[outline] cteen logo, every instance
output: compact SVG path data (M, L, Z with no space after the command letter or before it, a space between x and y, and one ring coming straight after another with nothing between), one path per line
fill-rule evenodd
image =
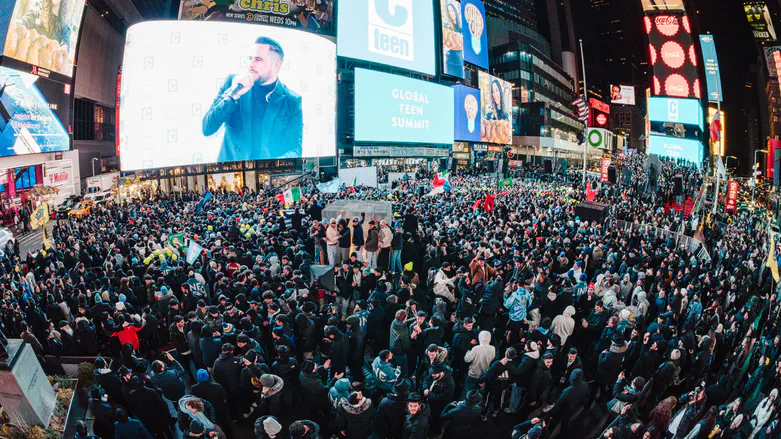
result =
M412 10L413 0L368 0L368 50L373 53L413 62L414 56L414 47L413 42L414 36Z

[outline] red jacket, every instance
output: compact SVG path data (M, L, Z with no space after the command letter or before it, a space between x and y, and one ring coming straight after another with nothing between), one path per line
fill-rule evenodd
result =
M112 333L112 337L118 337L121 345L123 345L126 343L130 343L133 347L135 351L139 350L140 344L139 339L137 333L143 328L135 327L137 326L128 325L120 331L113 334Z

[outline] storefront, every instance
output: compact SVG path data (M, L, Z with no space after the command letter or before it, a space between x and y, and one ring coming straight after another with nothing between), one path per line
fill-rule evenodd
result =
M453 144L452 150L453 166L457 169L470 169L471 157L469 144L464 142L457 142Z
M439 172L443 167L450 155L450 148L428 147L396 146L353 146L352 156L341 156L340 161L340 168L350 168L372 166L376 166L381 174L392 172L416 172L422 170L433 172Z

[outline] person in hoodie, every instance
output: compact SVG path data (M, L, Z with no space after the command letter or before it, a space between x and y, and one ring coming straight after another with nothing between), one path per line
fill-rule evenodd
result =
M313 320L303 313L300 313L295 316L294 320L296 327L296 333L297 347L301 353L303 359L312 359L317 346L316 326Z
M254 424L254 433L256 439L288 439L289 437L288 432L283 429L277 418L273 416L265 415L257 419Z
M233 419L238 419L239 413L240 385L239 387L242 365L239 358L234 355L234 346L229 343L222 345L221 354L214 364L213 371L214 380L222 386L228 394L229 400L229 409Z
M478 343L477 337L477 333L474 329L474 319L471 317L465 317L464 319L455 323L452 329L454 336L451 344L450 363L454 371L454 378L458 384L462 382L463 378L466 373L467 369L464 365L464 357L471 348Z
M749 439L753 439L757 435L758 435L765 425L772 417L775 413L778 405L777 398L779 393L777 388L774 388L767 397L762 400L756 408L750 422L754 428Z
M468 351L464 357L464 362L470 364L463 394L469 393L467 392L478 387L478 384L490 366L496 355L496 348L490 344L491 340L491 332L483 330L478 335L479 344Z
M455 403L449 404L442 412L440 417L443 433L443 439L466 439L472 437L473 429L477 425L481 415L481 405L482 397L478 389L474 389L467 394L465 400Z
M278 356L271 367L271 373L281 378L286 384L282 390L281 395L283 406L286 411L296 411L296 405L294 401L298 400L298 392L300 389L298 384L299 364L296 358L291 356L290 350L285 346L280 346L278 352Z
M321 439L320 432L320 428L318 424L312 421L306 420L299 420L292 423L289 427L290 439Z
M409 395L407 406L407 415L404 424L402 439L427 439L430 428L430 422L431 410L429 406L423 403L423 399L419 393L413 393Z
M363 439L368 438L371 434L371 421L374 409L371 399L364 397L360 391L354 391L347 398L342 400L338 408L336 425L342 436L348 439Z
M576 311L572 305L567 306L562 314L555 317L551 324L551 331L560 337L562 347L566 345L568 338L573 334L575 327L575 321L573 317L575 315Z
M372 428L378 437L396 439L401 439L404 431L404 423L406 415L406 404L411 386L409 380L401 378L397 381L393 388L393 392L384 398L382 400L378 406L372 424Z
M584 378L583 370L578 368L573 370L569 376L569 385L559 396L547 414L550 418L549 425L549 431L554 431L557 425L568 417L575 417L579 411L584 407L589 397L589 387Z
M527 317L527 310L532 301L531 295L527 289L518 285L515 290L509 289L504 293L503 307L509 311L509 320L506 325L505 330L510 333L509 345L515 345L520 339L520 331L526 323Z
M259 412L268 415L278 416L282 413L281 406L281 396L280 394L284 386L283 380L278 376L270 374L262 374L259 380L261 385L260 399L258 403L258 408Z
M332 375L345 373L349 355L349 343L344 333L335 326L331 325L325 328L324 334L331 342L330 355L328 367L330 368Z

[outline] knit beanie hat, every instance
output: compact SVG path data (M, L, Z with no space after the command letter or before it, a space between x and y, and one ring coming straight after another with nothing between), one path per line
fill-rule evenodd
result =
M273 417L269 417L262 421L265 432L272 437L278 434L282 431L282 427L280 423Z
M199 369L197 372L197 381L200 383L204 382L208 382L210 378L208 371L204 369Z

